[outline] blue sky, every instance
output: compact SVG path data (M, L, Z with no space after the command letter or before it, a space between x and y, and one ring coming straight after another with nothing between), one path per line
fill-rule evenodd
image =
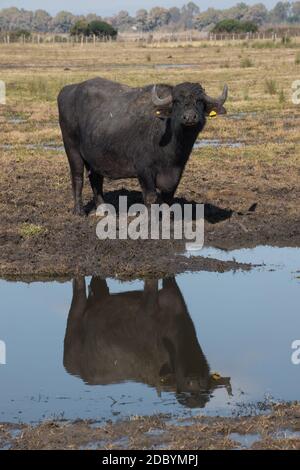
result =
M166 7L177 6L181 6L190 0L114 0L110 2L106 0L86 0L82 1L66 0L0 0L0 9L3 8L14 6L31 10L42 9L54 14L63 9L70 11L75 14L84 14L93 12L103 16L110 15L124 9L131 13L135 13L137 9L142 8L148 9L157 5ZM224 8L234 5L242 0L216 0L212 2L208 0L193 1L199 6L202 11L209 7ZM263 3L269 8L276 4L278 0L245 0L246 4Z

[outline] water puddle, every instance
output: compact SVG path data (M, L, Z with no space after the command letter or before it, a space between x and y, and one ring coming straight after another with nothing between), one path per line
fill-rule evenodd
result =
M254 270L221 273L205 272L183 274L169 279L125 282L95 277L78 277L71 282L38 282L30 283L0 281L0 340L6 347L6 361L0 360L0 422L35 422L47 418L70 419L80 418L100 421L162 412L179 415L186 419L196 413L230 415L254 403L263 402L266 396L271 396L273 400L299 400L300 366L292 362L292 343L300 337L299 295L300 283L295 274L300 268L300 249L259 247L252 249L227 252L209 248L194 253L222 259L233 259L262 265Z
M194 149L206 147L213 147L220 148L225 147L236 148L240 148L246 145L245 143L241 142L229 142L223 141L216 139L204 139L200 140L197 140L194 145ZM17 147L22 147L26 149L33 150L37 150L41 149L42 150L53 151L64 152L64 145L59 145L52 143L47 143L43 144L22 144ZM0 144L0 149L7 150L13 150L16 146L12 144Z
M264 125L269 126L274 126L282 125L285 130L292 130L296 125L298 128L300 116L291 114L292 115L283 114L280 118L280 124L278 124L278 116L271 116L262 111L250 111L246 112L239 112L228 114L224 118L229 120L238 121L245 121L248 119L252 119L254 118L259 121L264 121ZM277 139L272 143L283 143L283 139ZM265 142L255 142L255 144L260 143L265 145Z
M42 150L63 152L64 150L64 146L51 143L48 143L44 144L23 144L16 146L17 145L7 144L2 144L0 145L0 149L9 150L11 150L17 147L20 147L31 150L37 150L41 149Z
M123 437L119 439L112 442L113 445L118 447L119 448L128 448L129 441L128 437Z
M21 118L11 118L7 120L8 123L13 124L20 124L28 122L27 119Z
M235 148L240 148L246 145L245 143L239 142L229 142L223 141L216 139L200 139L202 140L197 140L194 145L194 149L202 148L207 147L213 147L220 148L224 147Z
M291 429L283 429L275 433L273 437L277 439L300 439L300 431L296 431Z
M248 112L241 112L229 114L225 116L226 119L233 120L243 120L249 118L256 117L259 113L256 111Z
M155 68L160 69L175 69L180 68L178 69L193 68L197 68L200 66L197 64L187 64L189 63L181 64L171 64L166 63L162 64L157 64L156 63Z
M63 145L47 144L35 145L33 143L30 147L29 145L28 148L39 149L39 148L42 149L52 151L64 152L65 150Z
M104 448L102 447L106 444L105 441L93 441L85 445L79 447L79 450L96 450L100 448Z
M160 437L164 435L165 431L166 430L160 429L152 429L144 433L146 436L155 437Z
M261 434L257 433L252 433L242 434L234 432L228 435L229 439L238 443L239 445L238 449L250 449L253 444L262 440ZM269 438L278 440L297 439L297 441L300 437L300 431L296 431L289 429L282 429L270 434Z
M241 263L250 263L256 265L265 265L266 270L267 269L291 268L291 272L297 273L300 265L300 248L280 248L268 246L257 246L254 248L247 248L243 249L229 250L207 247L204 247L200 250L192 252L194 253L187 252L187 256L193 256L198 255L204 257L217 259L223 261L235 261Z
M228 437L232 440L239 443L242 449L247 449L251 448L254 443L259 441L262 439L261 438L260 434L256 433L246 434L235 433L231 433Z

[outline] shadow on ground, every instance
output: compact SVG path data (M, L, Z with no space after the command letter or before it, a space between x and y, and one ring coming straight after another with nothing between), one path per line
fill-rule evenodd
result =
M135 190L129 191L125 189L120 190L116 190L105 193L104 197L107 204L113 205L115 209L117 214L119 213L119 199L122 195L122 197L127 197L128 208L134 204L143 204L143 200L141 192ZM212 204L207 203L209 204L205 204L204 215L206 221L213 224L229 219L232 215L234 211L230 209L224 209ZM179 204L183 211L185 205L190 204L192 205L193 220L196 220L196 208L197 204L194 200L190 200L190 201L185 198L177 198L175 197L172 204ZM85 207L85 211L88 215L93 212L95 208L92 199Z

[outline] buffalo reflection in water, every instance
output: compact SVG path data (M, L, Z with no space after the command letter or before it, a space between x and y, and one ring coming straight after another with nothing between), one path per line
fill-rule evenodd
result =
M64 346L64 366L69 373L80 377L89 385L99 384L103 385L128 381L143 383L156 388L158 392L167 391L175 392L179 402L188 407L204 407L209 400L212 392L217 387L224 386L231 393L230 379L211 374L208 363L197 340L196 332L180 290L174 278L164 279L160 290L158 280L145 280L143 291L133 291L111 294L106 281L98 277L92 277L87 297L85 278L79 277L73 280L73 296L67 324Z

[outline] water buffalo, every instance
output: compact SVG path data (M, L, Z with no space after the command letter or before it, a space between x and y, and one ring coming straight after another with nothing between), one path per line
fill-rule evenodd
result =
M220 114L227 113L223 105L227 97L227 85L218 99L210 98L199 83L182 83L176 86L164 85L151 85L139 88L134 88L101 78L95 78L82 83L65 86L58 95L59 120L65 148L70 166L75 205L74 214L83 215L82 193L84 166L87 169L96 207L103 202L103 178L117 179L124 178L137 178L142 189L145 204L149 205L159 200L167 203L172 201L186 163L191 153L195 140L205 124L207 115L213 110Z
M209 399L211 391L217 387L225 385L230 393L230 379L210 374L209 365L198 342L194 326L179 288L174 278L163 280L163 288L159 290L157 280L145 281L144 290L111 294L105 280L96 277L92 278L87 298L85 281L82 276L73 281L73 297L67 324L64 346L64 366L69 373L80 377L88 384L105 384L118 383L129 380L150 385L159 391L163 390L175 392L179 401L187 406L204 406Z

